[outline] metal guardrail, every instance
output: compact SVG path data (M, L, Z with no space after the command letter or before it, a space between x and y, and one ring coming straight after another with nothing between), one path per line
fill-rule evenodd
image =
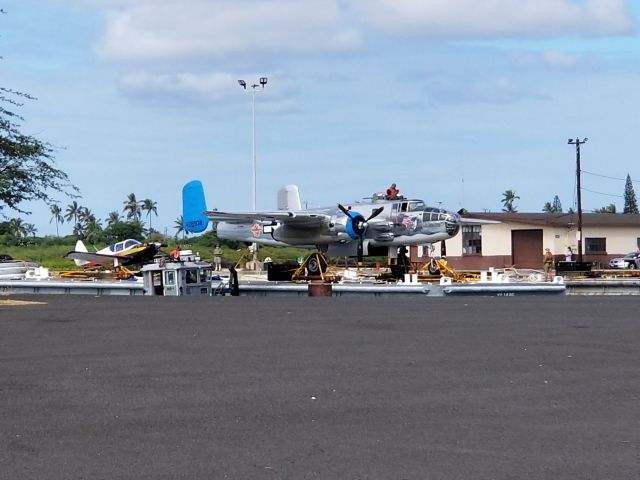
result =
M144 295L144 288L142 282L122 281L82 281L51 279L44 279L42 280L26 280L0 281L0 294L80 294L97 296L110 295Z
M640 295L640 279L585 279L567 280L562 284L546 283L542 282L532 283L509 282L503 283L454 283L443 285L424 283L387 284L381 283L335 283L331 285L332 296L366 295L373 296L418 295L431 297L436 296L463 295L508 296L540 294L595 295ZM98 296L113 295L144 295L144 288L142 282L120 281L82 281L74 280L47 279L43 280L0 280L0 295L35 294L78 294ZM241 282L238 286L239 296L270 296L274 295L309 296L309 285L284 282Z

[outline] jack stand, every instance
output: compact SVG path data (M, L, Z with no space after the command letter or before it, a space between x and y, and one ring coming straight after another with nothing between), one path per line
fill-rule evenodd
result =
M327 262L323 255L319 252L314 252L306 257L305 259L292 276L292 280L298 280L304 277L311 279L316 279L320 278L323 282L325 278L324 274L327 269ZM306 270L306 276L304 275Z
M125 267L121 265L115 268L115 277L120 280L126 280L134 276L134 273Z

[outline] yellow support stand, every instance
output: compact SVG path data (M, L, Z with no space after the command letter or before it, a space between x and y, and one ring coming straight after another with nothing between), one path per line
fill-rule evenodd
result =
M292 280L299 280L305 278L319 278L323 281L325 281L325 273L327 269L328 262L320 252L314 252L306 257L300 266L296 270L292 276ZM304 274L306 270L307 275Z

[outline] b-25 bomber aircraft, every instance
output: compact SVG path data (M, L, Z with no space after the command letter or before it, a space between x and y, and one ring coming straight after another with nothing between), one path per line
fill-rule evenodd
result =
M317 248L331 257L357 257L360 264L364 255L386 256L397 259L399 247L433 244L453 237L460 231L461 219L459 214L439 208L427 206L423 200L400 197L390 200L385 194L374 194L368 201L343 204L338 204L334 207L302 209L296 185L284 186L278 193L278 211L237 212L207 211L202 182L195 180L183 186L183 227L187 233L200 233L206 229L209 221L213 223L219 239L271 245Z

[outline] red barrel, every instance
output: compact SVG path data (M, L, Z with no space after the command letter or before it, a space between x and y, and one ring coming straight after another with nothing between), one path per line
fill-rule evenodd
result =
M308 295L311 297L332 297L332 283L308 283Z

